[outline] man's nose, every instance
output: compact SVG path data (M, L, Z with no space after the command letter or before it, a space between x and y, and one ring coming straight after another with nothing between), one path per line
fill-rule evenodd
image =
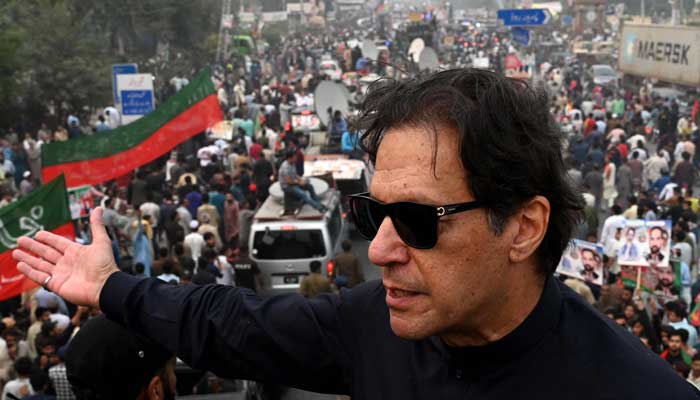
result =
M368 258L372 263L381 267L387 267L398 264L399 265L407 263L410 259L410 254L406 245L401 239L395 229L390 217L387 216L383 221L374 239L371 243L368 252Z

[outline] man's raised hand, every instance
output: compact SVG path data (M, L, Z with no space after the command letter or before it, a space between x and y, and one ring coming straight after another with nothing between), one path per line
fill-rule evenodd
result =
M34 239L22 237L17 241L18 249L13 252L13 258L18 261L18 270L40 285L44 284L50 275L48 288L73 304L99 307L99 299L100 293L108 277L113 273L119 270L114 259L110 240L102 221L102 208L97 208L92 211L90 218L91 230L93 239L91 245L81 245L58 235L44 231L39 232Z

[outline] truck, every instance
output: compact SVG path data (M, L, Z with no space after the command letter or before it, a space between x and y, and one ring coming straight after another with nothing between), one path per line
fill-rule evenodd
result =
M687 26L672 26L648 24L625 24L621 31L618 64L618 69L623 73L645 78L652 78L671 83L689 86L700 86L700 28Z

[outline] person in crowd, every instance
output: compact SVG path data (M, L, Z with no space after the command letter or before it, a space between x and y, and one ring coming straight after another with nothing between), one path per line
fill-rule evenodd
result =
M230 246L236 247L239 243L238 242L240 231L239 206L237 202L231 193L226 193L225 198L226 200L224 206L223 218L225 243Z
M30 384L35 394L24 397L23 400L57 400L57 397L47 393L51 392L51 382L48 375L42 371L34 371L30 378Z
M27 357L23 357L16 360L14 364L14 370L17 375L16 379L11 380L4 385L2 392L2 400L17 400L34 394L34 390L30 382L30 378L34 369L34 366L31 360Z
M700 390L700 352L692 358L690 375L689 373L687 380L690 383Z
M175 358L172 353L142 336L133 334L117 323L103 316L99 316L90 320L76 335L69 345L66 354L66 368L68 379L77 398L86 400L115 399L171 400L175 398L176 391Z
M180 277L174 274L174 268L172 260L166 260L163 264L162 269L162 273L156 277L168 283L176 284L180 284Z
M76 399L69 381L68 380L65 363L66 354L66 347L65 345L58 349L57 354L59 361L59 363L48 369L48 374L53 388L56 394L56 399L59 400L77 400Z
M309 266L310 274L303 278L299 287L299 293L306 298L313 298L318 296L323 293L331 293L331 287L330 280L321 274L321 262L316 260L311 262Z
M344 287L351 288L365 281L362 270L360 266L358 258L352 253L352 242L348 240L344 240L341 244L342 252L336 255L334 259L333 278L334 285L339 288Z
M251 259L249 255L248 244L242 244L238 249L238 253L231 252L229 258L234 271L235 281L235 287L246 288L256 292L263 288L263 282L261 272L256 262Z
M682 331L677 329L670 333L668 340L668 348L661 353L661 358L673 367L676 362L680 362L685 364L689 367L692 362L691 357L686 353L682 350L683 342L681 332Z

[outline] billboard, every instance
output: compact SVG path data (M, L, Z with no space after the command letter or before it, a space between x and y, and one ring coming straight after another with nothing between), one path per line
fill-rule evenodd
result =
M695 86L700 85L700 28L681 26L673 26L625 24L622 31L618 64L619 70L625 73L684 85Z

